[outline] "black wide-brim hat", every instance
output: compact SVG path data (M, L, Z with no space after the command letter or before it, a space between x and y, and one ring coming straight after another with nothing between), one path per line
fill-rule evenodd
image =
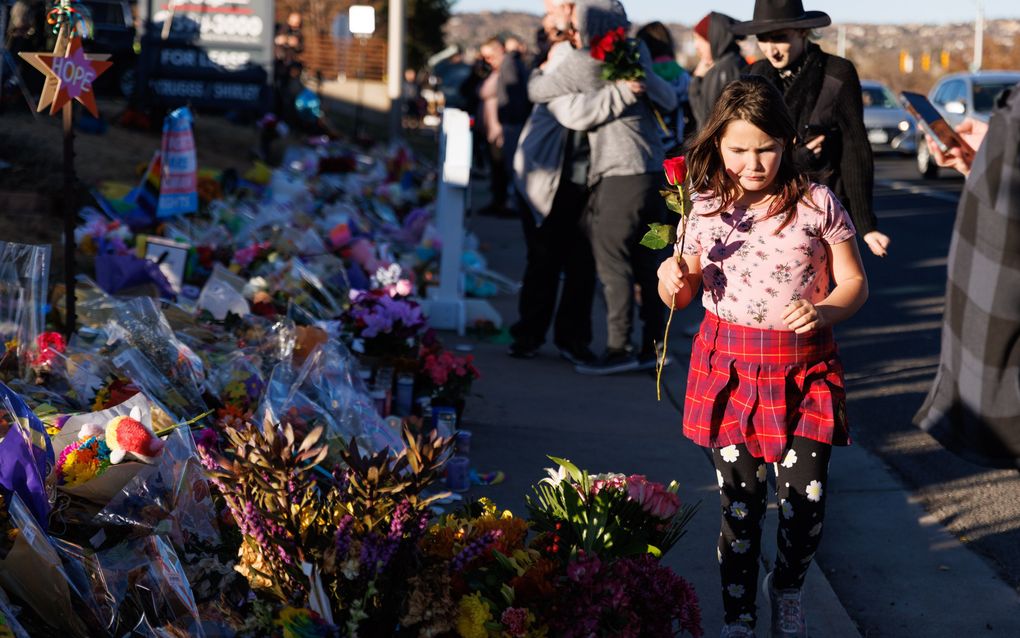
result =
M805 11L801 0L756 0L752 20L734 23L731 27L731 32L736 35L745 36L766 33L788 29L809 29L827 26L831 24L831 19L829 15L820 11Z

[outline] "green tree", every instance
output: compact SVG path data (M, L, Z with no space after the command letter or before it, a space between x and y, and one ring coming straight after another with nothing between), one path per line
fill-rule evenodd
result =
M406 61L407 67L417 69L423 67L430 56L444 48L444 27L451 14L452 0L406 0L406 18L407 56ZM385 29L388 22L388 12L389 2L376 0L371 3L376 7L378 23L384 31L380 36L385 37Z
M451 15L451 0L409 0L409 39L408 62L414 68L419 68L425 65L427 58L445 47L444 36L444 28Z

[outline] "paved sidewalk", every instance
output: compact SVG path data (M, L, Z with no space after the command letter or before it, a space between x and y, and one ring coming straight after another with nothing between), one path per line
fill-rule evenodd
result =
M711 462L703 450L681 437L678 411L664 393L662 402L656 402L654 373L640 373L603 377L579 376L548 344L535 359L523 361L507 357L505 345L446 335L448 342L471 344L483 375L464 413L464 427L472 431L472 464L478 471L503 470L508 478L500 485L472 488L470 497L489 496L501 507L526 515L525 497L551 464L546 455L562 456L593 472L610 471L644 474L663 483L675 479L681 486L680 495L684 502L701 502L701 507L685 535L666 558L667 563L695 586L702 606L706 636L713 637L719 634L722 615L718 566L715 546L719 531L718 490ZM812 637L857 638L859 634L820 570L814 566L808 576L805 593ZM491 268L516 280L523 269L523 246L519 222L476 217L468 222L481 239ZM678 314L673 331L677 363L667 369L662 386L678 396L682 396L690 340L682 338L679 328L694 319ZM516 319L516 299L508 296L491 300L508 323ZM759 636L765 636L769 612L759 600ZM604 332L604 309L596 303L596 334ZM773 507L768 518L774 537L776 514Z

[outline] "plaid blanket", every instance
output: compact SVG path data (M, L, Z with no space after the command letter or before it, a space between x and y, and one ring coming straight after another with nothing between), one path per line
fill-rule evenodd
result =
M972 167L958 209L948 260L948 278L939 368L930 393L913 421L948 448L974 462L993 467L1020 467L1020 85L1000 102L990 121L989 131Z

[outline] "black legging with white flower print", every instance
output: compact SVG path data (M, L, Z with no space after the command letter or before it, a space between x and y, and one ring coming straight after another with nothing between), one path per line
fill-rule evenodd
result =
M753 626L756 620L756 598L762 526L767 506L767 465L763 459L752 457L743 444L712 449L721 496L721 531L718 548L726 623L745 622ZM779 507L778 548L773 585L776 589L800 589L821 538L831 446L801 437L793 437L781 463L772 463L775 474Z

